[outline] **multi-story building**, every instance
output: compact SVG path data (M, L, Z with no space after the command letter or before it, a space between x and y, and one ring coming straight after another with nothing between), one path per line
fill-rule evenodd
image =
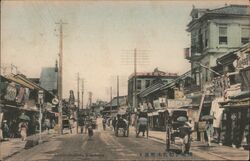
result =
M193 7L190 15L192 19L187 26L187 30L191 36L191 47L185 50L185 58L191 62L191 75L193 79L194 85L187 90L186 97L192 99L192 104L199 104L199 112L195 119L196 125L199 127L198 123L203 115L213 115L216 117L216 121L213 125L218 134L221 118L221 110L216 107L220 99L224 99L225 89L229 84L218 83L221 88L215 86L216 78L217 76L227 82L228 77L235 77L234 75L230 76L227 76L225 71L234 72L232 63L231 60L235 59L233 52L236 51L249 42L250 38L250 6L246 5L226 5L222 7L214 9L201 9ZM199 131L198 133L197 138L199 138ZM224 63L227 61L226 66ZM232 64L229 66L229 62ZM236 83L235 81L230 83Z
M202 88L194 88L199 90L203 88L203 84L212 79L211 72L208 68L216 66L216 59L228 53L237 49L243 45L249 42L250 36L250 7L246 5L227 5L221 8L211 9L201 9L193 7L190 15L192 19L187 26L187 30L191 35L191 47L186 50L185 54L185 58L189 60L191 64L191 68L192 76L195 81L196 86Z
M153 72L148 72L142 73L138 72L137 71L136 76L133 74L129 77L128 84L128 106L132 108L137 107L139 102L137 102L139 92L140 92L156 82L157 82L158 79L161 79L163 83L167 84L178 77L177 73L168 73L160 71L156 68Z

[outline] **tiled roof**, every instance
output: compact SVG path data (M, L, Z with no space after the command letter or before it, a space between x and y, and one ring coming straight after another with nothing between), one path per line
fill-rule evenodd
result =
M41 87L42 87L47 90L50 91L55 90L53 89L57 89L57 72L55 72L55 68L53 67L44 67L46 68L42 68L42 70L40 78L40 83Z
M247 5L231 5L227 6L211 10L208 10L207 13L211 13L224 14L233 14L244 15L248 14L249 16L250 12L250 7Z
M160 89L164 84L163 82L158 82L141 91L139 94L140 97L145 97L154 92Z
M127 97L125 96L119 96L119 105L122 106L126 105L127 99ZM117 106L117 97L116 97L112 99L111 104L113 106ZM106 107L109 106L110 106L110 102L105 105Z

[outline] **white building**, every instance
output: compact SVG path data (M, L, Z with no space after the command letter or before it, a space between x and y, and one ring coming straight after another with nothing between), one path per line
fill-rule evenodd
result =
M191 35L191 45L190 50L186 48L185 58L189 60L191 64L191 70L193 79L194 78L196 85L202 88L202 85L206 82L211 80L211 72L207 69L201 66L199 63L208 67L216 66L216 59L229 52L237 49L244 44L249 42L250 36L250 7L246 5L226 5L226 6L210 10L211 9L205 9L193 8L190 15L192 19L187 26L187 30Z

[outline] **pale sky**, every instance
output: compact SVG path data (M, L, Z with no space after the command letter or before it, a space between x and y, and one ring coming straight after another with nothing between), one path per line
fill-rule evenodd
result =
M79 72L81 77L85 79L85 105L87 101L87 92L92 91L94 100L98 99L109 100L109 96L108 89L113 85L113 97L116 90L116 75L121 76L120 89L120 95L127 95L127 78L133 71L133 65L124 65L122 55L127 54L128 57L132 57L134 48L141 50L147 50L144 54L148 56L149 60L145 65L138 66L137 72L152 72L155 67L166 72L174 72L181 74L189 70L190 65L183 55L183 48L190 46L190 36L186 31L186 26L190 20L190 13L194 4L196 8L217 8L222 7L226 4L248 4L248 0L244 0L224 1L226 0L194 1L121 1L117 2L113 1L49 1L42 0L36 1L12 1L1 1L1 42L2 64L7 65L14 64L24 74L28 77L40 77L41 67L55 66L55 60L58 59L59 43L57 35L59 27L54 23L61 19L68 24L64 26L64 32L65 36L64 40L63 93L64 97L68 97L70 88L74 90L76 95L77 82L76 80L77 72Z

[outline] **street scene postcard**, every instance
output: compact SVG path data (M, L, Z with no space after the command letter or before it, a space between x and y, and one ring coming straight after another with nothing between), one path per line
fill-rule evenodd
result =
M250 0L1 0L0 87L0 161L135 161L196 160L249 160L250 131Z

